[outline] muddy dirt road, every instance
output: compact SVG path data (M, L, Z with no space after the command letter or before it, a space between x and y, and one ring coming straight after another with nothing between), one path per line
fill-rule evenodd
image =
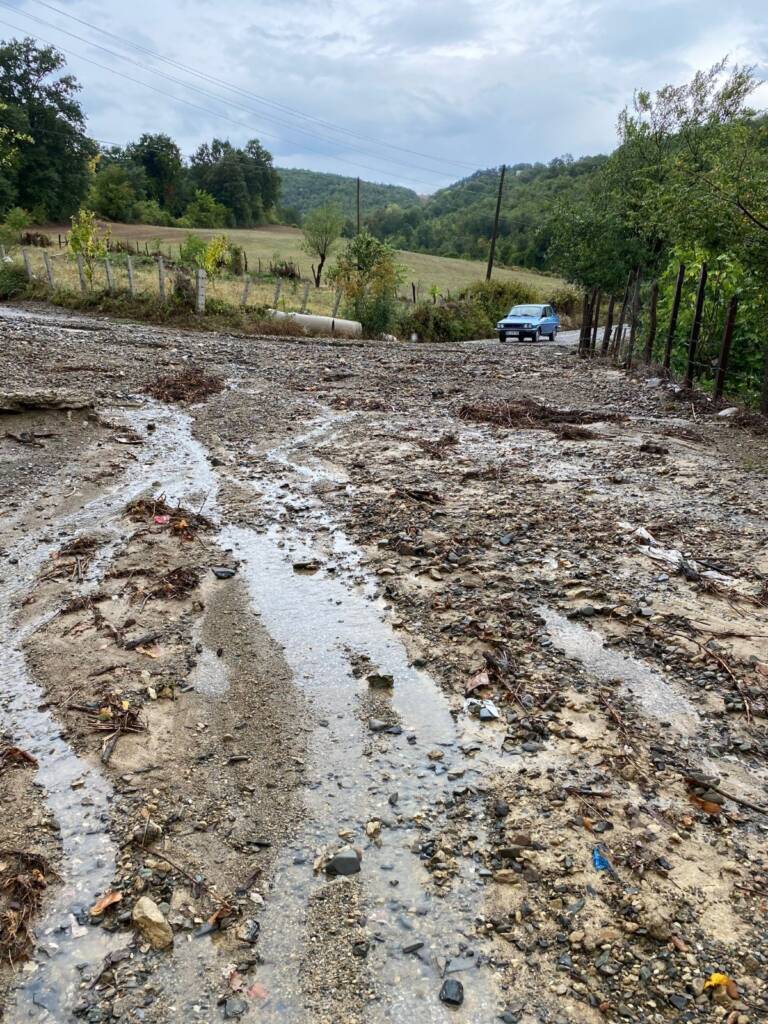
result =
M254 1021L331 1024L654 1021L753 1022L767 1017L768 804L768 434L678 395L657 380L634 380L598 362L587 366L569 346L429 346L240 338L107 322L40 307L0 308L0 800L0 1002L3 1021Z

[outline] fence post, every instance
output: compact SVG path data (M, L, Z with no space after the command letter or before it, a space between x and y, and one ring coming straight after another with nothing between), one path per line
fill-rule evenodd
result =
M166 296L164 259L162 254L158 254L158 272L159 294L161 301L165 301Z
M413 303L416 304L417 302L417 291L415 282L412 282L411 286L413 299Z
M22 256L27 278L30 283L33 279L33 274L31 266L28 252L26 248L21 249Z
M612 332L615 301L614 293L609 296L609 303L606 318L606 324L604 330L601 347L601 355L604 356L607 354Z
M6 257L6 251L4 245L0 244L0 259L1 261L5 261Z
M760 412L765 415L768 415L768 345L765 346L764 361L763 380L760 403Z
M310 281L306 281L304 285L301 305L300 310L301 313L307 313L307 305L310 286Z
M251 280L250 276L246 273L244 280L244 284L242 296L241 301L241 305L244 309L247 306L248 298L251 285Z
M645 365L649 365L652 359L654 343L655 343L657 328L657 316L658 294L659 289L657 281L653 281L651 291L648 330L643 357Z
M671 352L675 334L681 301L682 291L686 270L685 265L681 263L678 272L673 303L665 346L662 366L664 371L665 375L669 374L671 359Z
M84 295L87 290L87 283L84 268L84 263L82 254L78 252L76 260L81 291Z
M738 296L733 296L729 302L722 340L718 364L713 398L715 403L719 402L722 398L729 360L738 304Z
M342 295L341 289L337 288L335 296L332 314L332 318L334 319L337 317Z
M634 286L631 314L630 332L625 365L626 369L631 369L634 350L639 323L640 307L640 292L641 276L638 268Z
M107 282L107 287L110 295L114 295L114 283L111 265L108 257L106 257L104 261L106 278Z
M207 276L204 268L197 268L196 273L196 313L201 314L205 313L206 299L206 280Z
M634 268L629 272L621 306L619 319L616 325L614 338L610 349L612 357L616 359L620 351L628 302L632 283L635 271Z
M591 316L592 310L590 293L585 290L583 299L582 308L581 328L579 338L578 349L579 355L583 357L588 350L591 325Z
M282 278L278 277L275 288L274 296L273 301L273 308L277 308L280 297L282 286Z
M52 264L48 253L44 249L43 253L43 257L48 283L51 290L55 289L54 273Z
M596 345L597 335L599 323L599 317L602 298L602 292L598 288L596 299L595 298L593 321L591 336L590 350L590 354L594 356Z
M127 269L129 292L131 299L135 297L134 275L133 268L133 261L132 256L128 255L127 258Z
M694 317L691 332L685 376L682 383L683 388L692 388L695 372L695 362L700 336L708 270L707 263L703 260L701 268L697 293Z

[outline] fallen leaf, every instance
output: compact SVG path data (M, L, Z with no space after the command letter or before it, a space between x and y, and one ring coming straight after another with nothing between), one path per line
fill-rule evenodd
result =
M472 675L467 681L465 685L465 694L469 695L482 688L490 686L490 679L487 671L483 669Z
M239 972L235 970L229 976L229 985L231 990L237 992L242 990L245 982Z
M729 978L729 980L726 984L726 991L728 995L731 999L735 1001L739 999L739 992L738 988L733 980Z
M122 893L115 891L109 891L103 896L91 907L89 912L91 916L99 916L108 908L122 901L123 897Z
M266 999L268 995L267 989L261 984L257 982L250 986L247 991L247 994L252 998Z
M722 807L718 804L708 801L702 799L693 794L689 794L689 799L694 805L702 810L710 816L719 816L722 812Z

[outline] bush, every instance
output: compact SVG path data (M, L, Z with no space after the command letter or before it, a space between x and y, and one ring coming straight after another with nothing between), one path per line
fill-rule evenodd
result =
M39 232L31 231L27 231L22 233L20 242L22 246L44 247L51 247L53 244L52 239L46 234Z
M491 320L482 304L478 302L464 299L440 305L425 303L410 307L407 312L402 315L399 326L400 337L408 338L415 333L420 341L431 342L455 342L492 336L496 320Z
M156 200L142 200L135 203L133 210L133 217L137 223L161 226L173 226L175 222L173 217L167 211L162 208Z
M0 262L0 300L9 300L22 294L26 291L28 283L24 267L17 263L9 261L7 262Z
M241 276L245 273L246 267L246 263L245 252L242 246L235 245L230 243L228 267L229 271L234 275Z
M531 287L517 281L508 281L493 280L489 281L479 281L468 286L460 295L459 299L478 305L485 313L493 325L515 305L543 301L542 297Z
M193 233L188 233L180 247L180 254L179 258L181 265L198 267L203 265L203 260L206 248L206 241L199 236Z
M25 210L19 207L16 207L7 212L4 223L0 227L0 244L4 245L7 250L19 244L22 232L28 227L31 222L30 214Z
M572 318L580 315L582 300L578 292L571 288L563 287L556 288L546 296L545 301L548 301L555 309L558 315Z

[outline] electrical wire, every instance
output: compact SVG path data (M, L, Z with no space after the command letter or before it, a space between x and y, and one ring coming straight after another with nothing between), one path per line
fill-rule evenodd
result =
M475 170L475 166L465 162L441 158L392 143L384 141L305 113L295 108L276 102L256 93L250 92L207 73L198 70L125 38L69 13L43 0L31 0L56 13L136 50L201 79L266 105L317 124L325 128L389 148L430 160L466 169Z
M137 62L102 45L29 13L21 11L6 0L0 0L0 4L29 19L103 52L110 57L129 63L132 67L137 66L142 70L159 77L216 102L222 102L284 128L291 132L297 132L312 139L326 140L315 131L297 126L271 115L253 111L251 107L208 91L162 71ZM383 156L357 146L349 146L350 151L360 153L385 163L417 169L444 181L445 175L432 168L405 162L396 158Z
M274 139L280 142L284 141L283 137L255 128L252 124L234 119L222 113L170 94L159 88L132 76L127 75L83 55L76 53L40 36L34 36L41 42L59 49L67 55L76 58L132 83L137 84L177 103L181 103L191 108L250 131L258 131L261 136ZM433 189L437 186L433 183L403 175L398 175L401 179ZM353 161L347 161L351 166L355 166L379 175L383 173L381 169ZM28 34L28 30L1 19L0 23L18 32ZM305 145L308 150L329 156L322 151Z

